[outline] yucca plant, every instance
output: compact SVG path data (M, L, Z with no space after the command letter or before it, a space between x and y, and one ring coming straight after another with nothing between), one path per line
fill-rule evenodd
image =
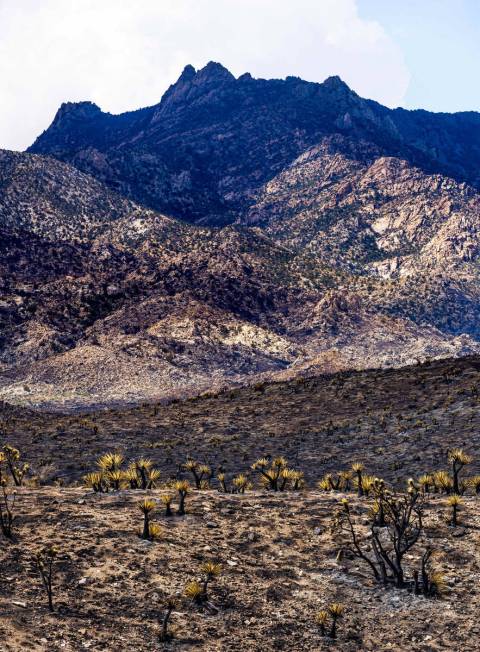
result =
M211 468L205 464L199 464L196 460L189 459L183 466L184 469L192 473L194 480L196 489L203 489L209 487L209 482L211 478L212 474Z
M472 461L472 457L468 455L460 448L454 448L449 451L448 456L448 460L452 466L453 486L453 493L458 495L461 493L461 489L459 481L459 475L464 466L469 465Z
M480 475L475 475L470 478L467 482L468 486L470 486L475 493L478 494L480 493Z
M148 474L148 481L147 488L150 489L154 489L159 480L161 475L159 470L155 469L151 469Z
M229 493L226 484L226 478L225 473L222 472L217 474L217 479L220 485L220 489L225 493Z
M338 621L343 617L344 609L344 605L340 603L331 603L327 608L329 614L332 620L329 636L333 639L337 639L337 625Z
M157 523L155 523L149 522L148 539L148 540L153 541L154 541L158 540L161 536L163 532L163 530L161 526Z
M327 476L322 477L317 483L317 487L322 491L324 491L328 492L332 490L332 488L329 480Z
M171 508L171 504L173 501L173 496L169 494L165 494L160 497L161 501L165 506L165 516L169 517L173 515L172 509Z
M116 470L109 471L106 476L109 484L114 490L119 490L122 481L124 477L124 473L118 469L114 469Z
M49 546L36 553L34 558L34 562L41 577L42 583L47 595L48 603L48 607L51 612L54 612L53 595L53 571L54 563L58 553L56 548L53 546Z
M146 540L150 540L150 516L156 505L155 501L148 499L144 499L138 506L139 510L144 514L143 530L141 534L141 538Z
M341 487L342 491L346 492L350 491L351 482L352 478L352 473L353 472L344 470L340 472L341 483Z
M421 580L420 582L418 570L414 572L414 591L417 595L421 593L426 597L438 597L446 590L445 576L441 571L431 568L431 562L435 555L435 551L429 547L424 553L421 560Z
M327 634L327 627L329 620L329 615L328 611L324 610L320 610L317 614L316 617L316 621L319 625L320 631L321 636L326 636Z
M267 488L275 492L281 490L282 485L279 483L282 473L287 467L287 460L283 457L276 457L269 465L269 461L265 458L261 458L252 465L252 470L257 471L261 474L262 484Z
M290 475L290 481L292 490L296 491L304 487L305 483L304 478L304 473L301 471L291 470Z
M429 493L430 489L430 488L434 486L434 479L432 474L425 474L421 476L420 476L418 480L418 483L423 494L428 493Z
M123 456L118 453L106 453L100 457L97 461L97 465L101 472L105 474L116 471L120 470L122 464L124 460Z
M208 600L208 584L219 575L220 575L222 568L220 564L209 561L202 564L200 568L203 576L202 593L203 591L203 600Z
M462 498L457 494L452 494L447 498L447 503L451 508L451 512L449 516L449 522L452 527L458 527L458 512L460 507L463 503Z
M125 472L124 475L125 481L127 482L131 489L138 489L140 486L141 480L138 473L137 468L135 463L132 463Z
M358 496L360 497L364 495L364 489L362 479L362 474L365 468L363 463L359 462L354 462L351 467L353 473L356 474L356 483Z
M203 600L203 590L202 585L197 581L195 580L188 583L185 589L184 594L188 599L198 604L200 604Z
M433 473L433 479L435 490L443 493L450 494L453 489L453 483L452 479L447 471L441 470Z
M185 480L181 480L176 482L174 486L178 492L179 496L179 501L178 514L183 516L185 513L185 499L189 492L190 488L189 482Z
M140 485L142 489L147 489L149 481L149 474L153 464L152 460L145 458L141 458L135 462L135 466L138 474L140 478Z
M102 473L98 472L87 473L83 478L84 482L86 486L93 489L97 493L103 493L108 492L108 484L105 479Z
M233 484L237 492L241 494L244 494L246 489L248 488L249 484L248 478L243 474L240 474L233 479Z

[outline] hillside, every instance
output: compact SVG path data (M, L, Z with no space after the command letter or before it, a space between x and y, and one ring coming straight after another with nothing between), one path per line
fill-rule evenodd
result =
M478 471L480 358L438 361L402 369L361 371L259 385L182 401L73 415L50 414L1 405L1 439L21 449L20 467L25 460L31 464L16 492L12 537L1 536L0 629L5 650L33 649L37 652L72 651L134 645L141 650L270 651L295 648L301 650L431 650L476 649L479 565ZM404 555L405 586L376 581L366 561L355 557L337 528L338 514L346 499L362 546L371 555L372 533L387 532L389 521L369 529L376 500L372 494L359 496L350 471L350 486L332 490L320 480L350 469L353 462L363 462L365 488L370 475L382 477L400 501L408 478L415 478L424 522L417 543ZM115 451L124 458L123 469L133 460L148 459L159 474L152 489L133 489L127 483L103 493L83 485L85 473L99 469L98 456ZM445 469L448 481L451 471L448 452L459 445L472 457L461 471L462 493L456 526L451 524L450 488L425 488L421 475ZM260 457L272 459L285 455L292 467L304 473L305 485L298 490L268 491L251 465ZM433 548L432 567L440 593L427 596L415 593L411 574L420 567L423 553ZM57 550L53 563L53 613L50 609L35 559L53 544ZM344 605L335 639L322 635L318 614L334 602ZM204 563L219 564L208 586L208 599L195 602L186 590L191 581L204 581ZM142 514L138 507L145 498L153 502L152 522L159 529L154 540L141 539ZM210 465L209 486L196 490L192 473L183 466L188 458ZM190 480L185 515L180 516L176 481ZM162 622L169 600L174 600L167 641L160 641ZM244 493L231 493L232 478L245 473L249 483ZM172 496L173 516L165 515L164 495ZM228 493L222 490L220 472L224 473ZM0 462L0 469L9 478L6 465Z

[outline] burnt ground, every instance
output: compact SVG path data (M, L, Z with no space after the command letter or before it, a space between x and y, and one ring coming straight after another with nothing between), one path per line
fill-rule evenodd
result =
M254 386L164 405L145 405L132 409L99 411L88 414L60 415L3 407L4 439L17 446L32 465L32 473L49 482L57 478L66 483L81 480L82 475L93 467L97 457L110 449L120 451L126 458L148 456L162 472L163 479L176 476L179 467L189 456L231 473L247 470L258 457L266 455L285 455L292 465L304 471L309 483L315 482L323 473L348 467L352 461L362 459L370 472L402 485L405 477L444 467L448 447L462 446L474 453L480 444L480 358L440 361L400 369L348 372L330 376ZM470 468L480 470L478 462Z
M401 590L385 589L373 582L366 568L356 562L336 561L337 545L330 534L331 515L341 496L315 492L279 494L252 492L245 495L223 495L214 491L196 492L187 501L187 517L165 518L160 507L155 517L164 530L158 542L144 543L137 535L141 517L136 505L143 493L128 491L100 496L80 489L48 487L38 490L24 489L19 492L17 535L12 543L1 542L0 629L3 650L65 651L134 649L141 650L269 651L284 650L476 650L479 631L480 523L477 498L467 498L462 517L463 529L452 530L443 520L445 498L433 496L427 506L426 532L418 551L430 542L441 552L436 562L446 573L447 590L441 599L426 599ZM31 557L36 550L53 542L59 550L54 579L56 613L50 615ZM222 564L222 574L211 584L210 607L195 606L182 597L187 582L198 577L200 564L209 559ZM316 612L334 599L346 605L337 643L321 637L315 619ZM174 639L165 645L158 642L159 622L165 600L174 595L178 601L172 619ZM364 520L369 501L351 498L358 522ZM419 562L415 552L407 560L410 569ZM149 494L158 499L159 490Z
M27 486L18 490L14 540L0 539L0 634L4 650L159 650L239 651L244 650L476 650L478 636L480 515L477 496L466 496L459 529L446 524L446 497L432 494L427 501L425 534L406 564L413 570L424 547L431 544L438 552L436 563L446 575L447 590L440 599L428 599L375 584L364 566L351 560L337 561L338 544L328 529L341 494L320 493L315 482L327 471L347 468L353 460L363 461L369 472L386 478L393 486L403 487L406 477L445 467L448 447L462 446L475 458L464 475L478 473L480 456L478 452L480 362L475 358L391 370L356 372L248 388L187 401L81 415L44 414L3 407L4 438L19 448L32 467ZM141 515L136 506L144 492L127 490L100 495L78 485L83 472L93 469L97 455L110 450L121 450L126 458L150 456L162 473L161 482L186 473L178 469L189 454L227 472L248 472L253 461L262 455L285 455L295 467L305 472L306 486L303 491L274 494L259 489L250 470L255 489L243 495L222 494L215 490L194 491L187 497L187 517L164 518L161 506L154 517L163 527L159 541L145 544L138 537ZM54 542L59 552L55 575L57 613L50 615L31 557L42 545ZM201 563L207 559L222 563L222 574L212 585L211 608L193 606L182 595L187 582L198 577ZM315 613L334 599L346 605L337 643L321 638ZM158 643L159 620L166 597L178 596L173 618L174 638L169 644ZM371 500L350 497L357 522L364 528ZM157 500L165 490L160 487L148 493Z

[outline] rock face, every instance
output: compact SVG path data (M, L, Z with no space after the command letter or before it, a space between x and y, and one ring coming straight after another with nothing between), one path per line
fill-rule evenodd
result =
M212 63L197 72L189 65L157 106L118 116L106 114L89 102L62 105L53 124L31 148L41 154L0 152L0 398L33 404L72 407L188 395L225 385L342 369L406 364L428 357L454 356L480 351L479 214L478 170L480 127L478 114L434 115L423 112L392 111L357 96L337 77L315 85L297 79L258 81L245 74L237 80L219 64Z

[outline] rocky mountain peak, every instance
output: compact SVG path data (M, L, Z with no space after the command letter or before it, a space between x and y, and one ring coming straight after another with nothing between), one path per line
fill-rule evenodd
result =
M53 124L57 124L65 119L65 118L77 120L83 120L95 117L102 113L101 109L94 103L90 101L82 101L80 102L70 102L62 103L55 116Z
M230 81L234 81L235 78L231 72L221 64L213 61L210 61L207 65L198 71L195 78L195 83L206 83Z

